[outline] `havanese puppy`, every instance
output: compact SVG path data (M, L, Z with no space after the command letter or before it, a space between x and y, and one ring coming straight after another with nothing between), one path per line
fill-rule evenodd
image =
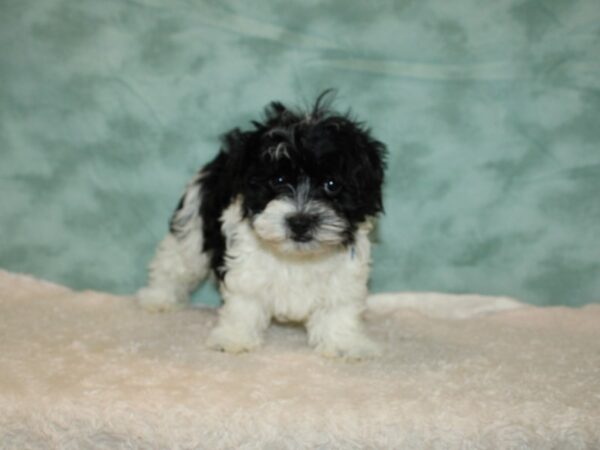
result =
M170 221L170 231L160 244L150 265L148 286L139 291L138 300L145 309L160 311L179 307L187 302L190 294L211 270L217 278L224 303L219 312L219 322L209 335L208 347L233 353L253 350L260 346L271 320L298 322L305 324L310 345L324 356L358 359L376 355L379 347L366 336L361 318L368 292L367 287L370 262L370 234L374 219L382 210L385 146L373 137L366 127L349 116L331 111L327 90L309 111L301 112L274 101L266 108L264 120L253 122L249 131L234 129L224 136L220 152L189 183Z

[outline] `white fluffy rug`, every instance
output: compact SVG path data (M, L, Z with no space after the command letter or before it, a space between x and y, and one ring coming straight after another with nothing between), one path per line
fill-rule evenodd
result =
M306 347L303 329L279 326L271 327L266 347L256 353L234 356L205 350L203 342L216 317L213 310L195 309L157 316L137 310L131 299L94 292L73 292L63 287L0 271L0 448L46 448L268 448L394 448L421 449L600 448L600 304L579 309L526 307L508 299L417 294L373 296L367 318L371 334L388 347L384 357L373 362L351 363L322 359Z

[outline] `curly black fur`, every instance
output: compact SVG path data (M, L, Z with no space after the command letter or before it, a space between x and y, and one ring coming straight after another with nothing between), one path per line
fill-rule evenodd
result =
M204 251L211 255L211 267L220 279L224 276L225 239L222 233L220 217L224 211L238 195L242 197L244 214L250 221L275 197L292 196L301 183L311 198L328 203L347 223L345 243L351 245L353 234L358 224L382 212L382 186L384 175L386 150L384 144L373 138L370 131L364 124L353 119L349 113L342 114L332 111L329 106L330 91L326 91L319 97L310 111L305 112L289 108L278 102L273 102L265 108L264 119L252 122L253 128L247 131L235 128L223 136L221 149L216 158L201 169L198 186L202 194L200 213L203 225ZM177 231L171 222L171 231L176 235Z

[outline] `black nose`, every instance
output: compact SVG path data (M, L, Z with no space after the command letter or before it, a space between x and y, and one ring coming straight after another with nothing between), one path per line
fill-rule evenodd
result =
M309 232L313 228L317 221L316 216L307 214L299 213L287 217L287 224L292 233L292 238L297 241L306 241L310 240Z

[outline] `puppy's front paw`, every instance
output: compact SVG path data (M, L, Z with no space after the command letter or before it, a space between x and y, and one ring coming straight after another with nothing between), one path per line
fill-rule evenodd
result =
M323 356L330 358L339 358L351 361L356 361L375 358L381 356L383 352L380 346L366 337L358 335L342 341L334 342L320 342L314 349Z
M140 306L147 311L152 312L163 312L172 311L180 309L184 306L185 302L178 298L177 294L169 290L151 287L146 287L137 292L136 297Z
M262 344L260 337L249 332L245 332L239 329L228 327L223 327L217 326L211 333L207 341L207 346L213 350L222 351L229 353L237 354L254 350Z

